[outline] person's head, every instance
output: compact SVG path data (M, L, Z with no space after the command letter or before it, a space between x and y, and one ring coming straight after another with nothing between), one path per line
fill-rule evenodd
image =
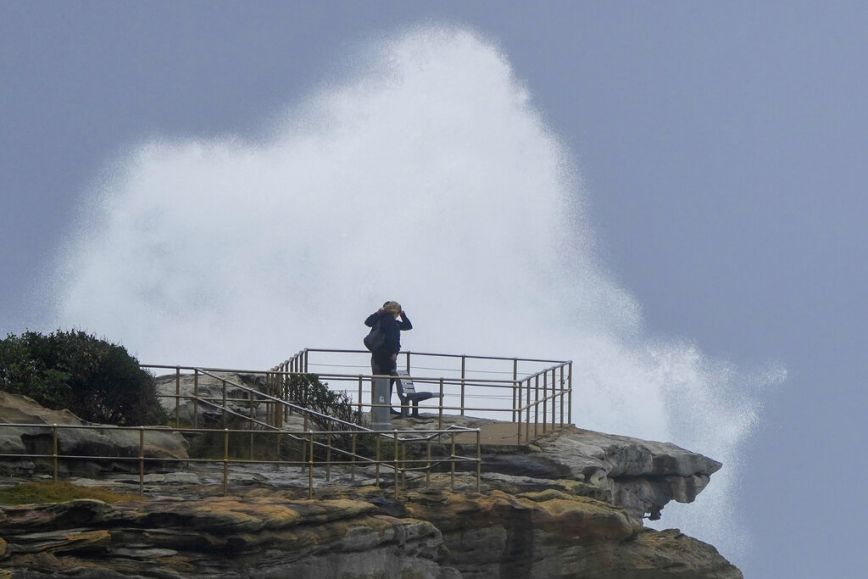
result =
M398 316L402 311L401 307L399 303L394 301L388 301L383 304L383 310L393 316Z

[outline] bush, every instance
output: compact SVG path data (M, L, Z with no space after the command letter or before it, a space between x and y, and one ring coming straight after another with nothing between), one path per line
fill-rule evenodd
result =
M137 360L128 354L125 348L97 338L80 331L57 331L47 336L36 332L26 332L20 336L10 335L0 342L0 389L32 398L44 406L54 409L67 408L83 419L92 422L121 425L143 425L164 423L165 415L157 399L153 376L140 368Z

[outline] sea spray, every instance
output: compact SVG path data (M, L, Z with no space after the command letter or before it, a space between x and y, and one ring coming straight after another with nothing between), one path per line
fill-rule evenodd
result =
M112 179L95 194L95 207L65 255L57 280L57 325L83 327L122 342L147 362L266 368L304 346L359 347L363 318L387 298L402 301L417 328L405 337L405 347L416 350L574 359L574 421L582 427L673 442L723 461L724 467L695 505L661 521L716 544L728 556L737 556L734 537L744 536L730 502L739 451L756 418L756 403L744 392L769 378L747 376L729 365L707 359L691 344L650 339L643 328L638 303L606 274L593 250L593 235L582 208L582 187L568 153L534 107L527 89L515 77L505 56L492 44L467 29L426 26L369 47L366 63L343 84L328 87L293 107L265 139L151 141L136 148Z

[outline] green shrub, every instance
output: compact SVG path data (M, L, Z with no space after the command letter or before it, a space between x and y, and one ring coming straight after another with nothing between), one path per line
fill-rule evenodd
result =
M143 425L163 423L166 418L157 399L153 376L140 368L137 360L128 354L125 348L79 331L57 331L49 335L33 332L26 332L20 336L10 335L0 342L0 389L28 396L48 408L57 409L67 408L83 419L92 422L121 425Z

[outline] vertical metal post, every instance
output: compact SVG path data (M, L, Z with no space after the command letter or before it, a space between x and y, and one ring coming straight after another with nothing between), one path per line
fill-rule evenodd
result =
M438 430L443 430L443 406L444 402L443 397L444 379L441 377L439 380L439 399L438 422Z
M557 379L557 370L556 368L552 370L553 375L552 378L553 389L552 406L552 428L554 431L555 427L556 403L557 398L558 397L554 396L555 390L555 386ZM558 389L558 393L560 393L560 389Z
M513 358L513 382L512 386L513 402L512 421L516 423L516 411L521 401L520 382L517 389L518 362L518 358ZM520 423L520 410L519 412L518 420Z
M516 423L517 425L517 444L520 445L521 441L522 423L520 419L521 417L521 410L519 407L518 411L519 419Z
M227 393L226 382L225 378L222 382L222 418L224 430L227 426Z
M393 429L394 443L394 457L393 455L394 463L394 497L397 501L399 494L399 444L398 433L397 429Z
M307 444L303 442L302 447L302 470L305 468L307 459ZM305 432L309 432L309 427L308 416L306 413L304 416L304 423L303 428Z
M357 400L358 410L361 414L363 406L362 394L363 382L363 378L361 373L358 378L358 395Z
M568 424L571 425L573 424L572 415L572 382L573 370L572 361L569 362L568 383Z
M377 488L380 489L380 472L381 450L381 444L380 435L376 434L376 451L375 474L375 483Z
M314 456L314 444L313 433L309 432L309 459L308 468L309 498L313 498L313 478Z
M460 413L461 417L465 415L465 382L466 360L466 355L462 353L461 360L461 375L460 408L461 408Z
M144 427L140 425L139 436L139 489L140 495L143 494L144 464Z
M275 465L275 470L279 470L280 466L281 458L281 448L282 436L279 431L277 434L275 449L275 461L277 461Z
M228 471L229 449L229 430L224 428L224 447L223 470L223 495L227 494L228 484Z
M481 485L481 429L477 428L476 431L477 460L476 475L476 491L479 492Z
M564 366L562 363L560 367L561 369L561 374L560 387L559 391L561 402L561 428L565 427L564 426Z
M199 371L197 367L194 371L194 390L193 394L194 398L193 402L194 406L194 410L193 425L194 429L198 429L198 417L199 403L198 399L199 393L198 383Z
M356 465L357 445L357 434L354 432L352 435L352 443L351 466L351 481L354 482L355 480Z
M534 438L536 439L538 435L538 425L539 403L539 374L537 374L535 378L534 393Z
M525 441L526 443L530 441L530 420L531 404L530 400L531 394L531 379L529 376L527 380L526 393L526 404L525 427Z
M432 465L432 461L431 440L429 437L426 443L427 449L427 457L426 480L426 488L430 486L430 477Z
M309 350L306 348L304 351L304 372L307 373L309 372Z
M454 430L451 434L451 455L450 459L451 465L451 469L450 490L454 492L455 484L455 434Z
M58 482L59 474L59 461L58 456L59 446L58 439L57 424L52 424L52 443L53 451L52 455L53 459L53 478L54 482Z
M548 393L548 371L547 369L543 375L543 404L542 402L543 410L543 421L542 419L543 433L547 432L546 431L547 425L547 402L546 398Z
M250 418L249 423L250 434L249 435L249 459L253 461L254 453L254 435L253 431L254 427L255 409L253 403L253 393L252 391L248 393Z
M177 428L180 424L179 412L180 402L180 367L176 367L176 378L175 401L175 425Z
M332 441L331 427L331 423L329 421L327 429L328 431L327 435L326 456L326 481L330 482L331 459Z
M411 369L410 356L411 355L410 351L406 351L406 371L409 375L411 373Z

